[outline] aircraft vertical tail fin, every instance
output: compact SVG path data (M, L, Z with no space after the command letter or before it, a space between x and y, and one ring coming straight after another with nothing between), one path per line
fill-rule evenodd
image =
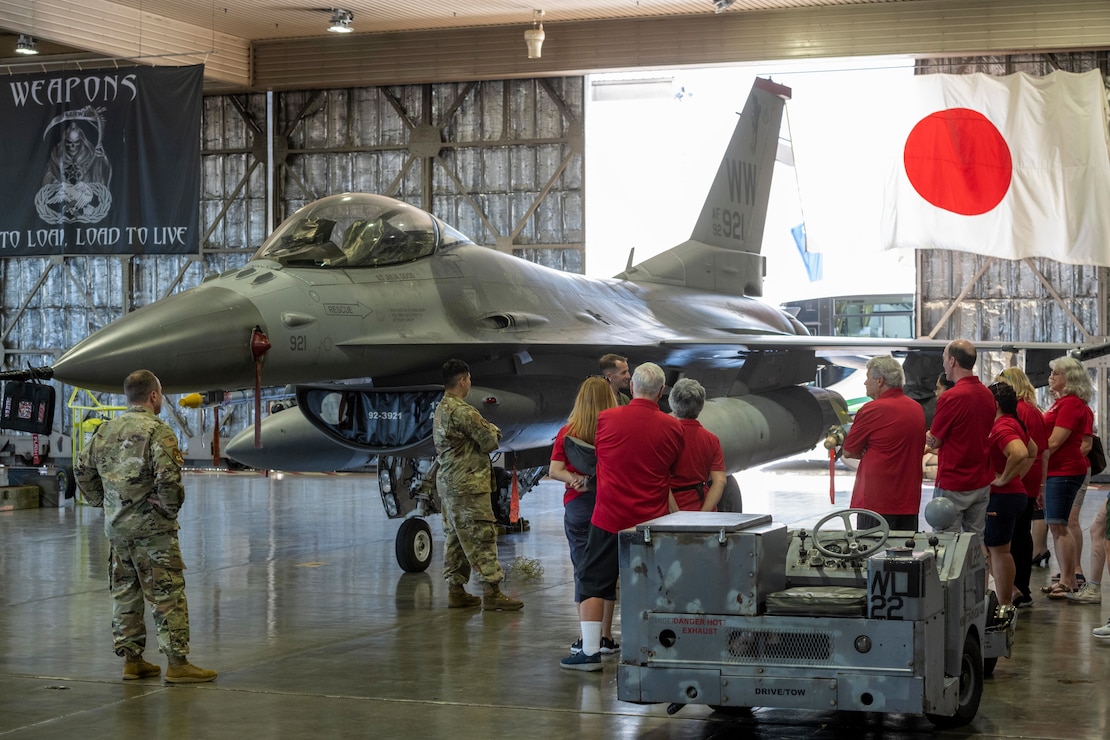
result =
M784 104L791 94L790 88L757 77L750 93L689 240L628 270L617 277L638 282L658 282L726 293L761 296L765 260L760 254Z

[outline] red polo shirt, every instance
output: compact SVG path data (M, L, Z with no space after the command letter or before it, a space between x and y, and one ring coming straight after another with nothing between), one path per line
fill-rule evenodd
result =
M669 483L683 449L683 428L677 419L661 411L655 401L634 397L628 405L604 410L599 416L595 445L597 460L596 480L597 492L592 524L608 532L613 533L666 514L668 510Z
M1077 396L1069 394L1058 399L1045 414L1045 426L1049 436L1055 427L1070 429L1071 433L1062 445L1049 458L1048 476L1061 476L1085 475L1090 463L1080 449L1083 436L1093 431L1093 415L1086 403Z
M565 446L564 441L569 429L569 425L564 425L558 432L552 449L551 460L563 462L567 470L576 475L581 475L582 471L577 470L568 460L565 451ZM568 485L567 484L563 499L564 506L571 501L584 493Z
M993 424L996 407L993 394L975 375L961 379L938 398L930 432L942 441L938 453L937 488L953 491L970 491L988 486L993 477L988 452L988 438Z
M1030 498L1035 498L1040 494L1042 485L1043 461L1048 449L1048 436L1043 415L1037 407L1023 399L1019 399L1017 408L1019 417L1024 425L1031 441L1036 444L1038 451L1037 457L1031 469L1022 480L1027 494Z
M922 493L922 461L925 431L925 419L922 405L906 396L901 388L889 388L878 397L864 404L857 412L843 445L846 451L862 455L856 476L851 502L852 508L866 508L881 514L897 515L918 514Z
M676 490L707 482L712 471L726 471L721 445L718 437L704 428L697 419L679 419L684 435L683 451L669 484L680 510L700 511L703 501L697 490Z
M1027 431L1022 429L1017 419L1008 415L1001 415L994 423L989 436L989 452L993 471L996 477L1004 471L1007 459L1004 450L1009 443L1016 439L1024 444L1028 442L1029 438ZM1027 495L1025 487L1021 478L1016 477L1005 485L997 487L991 484L991 494L1014 494Z

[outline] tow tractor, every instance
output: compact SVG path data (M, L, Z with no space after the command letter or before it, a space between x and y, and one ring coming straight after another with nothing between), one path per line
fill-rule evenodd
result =
M978 534L891 532L882 516L864 509L844 509L825 516L810 529L789 530L766 514L676 512L620 533L622 639L617 698L634 703L668 703L671 714L690 702L720 709L761 707L919 714L940 728L965 725L976 716L986 676L1000 657L1011 655L1016 614L1013 606L1000 606L986 586L986 563ZM927 520L941 528L947 511L934 501L926 509ZM863 514L873 517L878 526L858 527Z

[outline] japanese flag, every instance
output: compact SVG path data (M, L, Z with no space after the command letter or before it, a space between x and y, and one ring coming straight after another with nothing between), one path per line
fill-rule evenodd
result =
M1110 266L1110 157L1106 92L1099 70L1078 74L1059 71L1040 78L1020 73L1000 78L982 74L914 76L895 125L904 135L884 193L880 244L882 248L949 249L1013 259L1038 256L1073 264Z

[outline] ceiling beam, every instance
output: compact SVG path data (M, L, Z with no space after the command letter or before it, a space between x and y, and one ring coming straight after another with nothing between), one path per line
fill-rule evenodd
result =
M914 1L669 17L545 24L546 36L541 59L527 59L523 32L528 25L406 33L356 34L337 39L306 38L256 41L253 85L259 89L295 89L553 76L617 70L878 55L953 56L1100 49L1110 47L1110 3L1105 0L918 0Z
M0 0L0 27L86 51L105 59L156 65L205 65L206 88L212 86L242 89L250 86L250 41L103 0L83 0L79 3L62 0L34 0L33 5L25 0ZM18 66L32 67L51 62L47 56ZM66 61L65 65L80 68L80 61Z
M546 38L541 59L527 59L523 33L531 24L418 32L358 33L339 38L307 37L252 41L201 26L173 20L107 0L0 0L0 27L89 52L104 59L151 64L205 64L205 92L325 88L572 75L603 71L878 55L963 56L1104 49L1110 46L1110 3L1105 0L921 0L643 18L545 24ZM6 65L10 73L50 63L49 57ZM59 64L79 68L82 61L66 60Z

